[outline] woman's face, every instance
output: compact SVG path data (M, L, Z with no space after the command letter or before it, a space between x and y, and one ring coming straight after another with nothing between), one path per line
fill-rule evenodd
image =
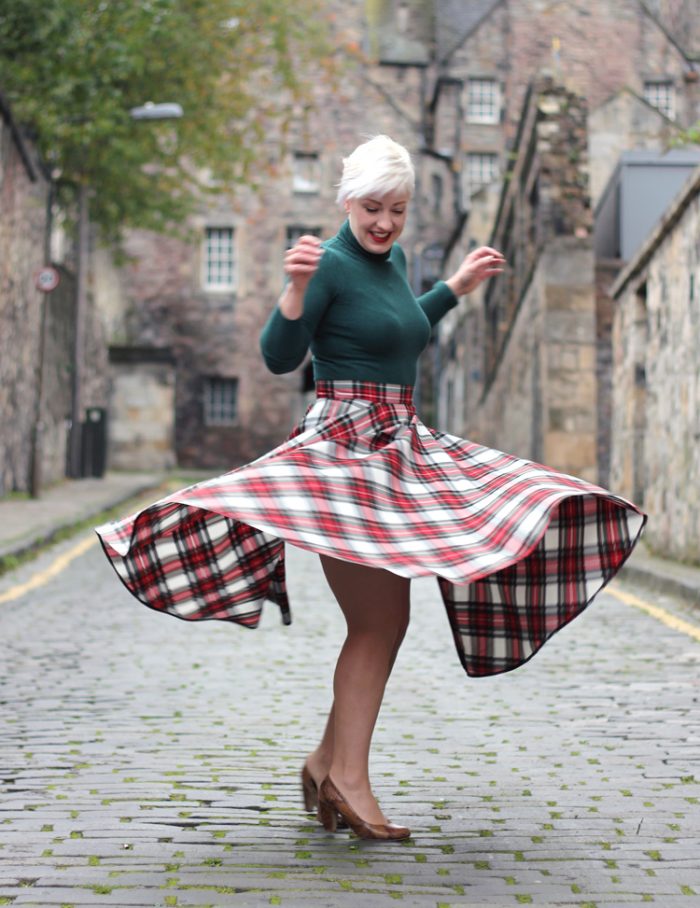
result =
M394 192L381 196L349 199L345 201L345 209L348 214L349 224L353 234L362 247L368 251L375 254L387 252L403 232L410 198L406 193Z

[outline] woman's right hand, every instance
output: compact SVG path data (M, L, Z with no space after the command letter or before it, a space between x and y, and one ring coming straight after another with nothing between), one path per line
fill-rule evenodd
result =
M303 293L318 267L323 251L320 238L312 235L303 235L297 242L285 255L284 264L284 269L289 279L289 283L298 291Z
M285 255L284 268L289 280L278 303L281 313L285 318L293 320L299 319L303 315L304 299L307 286L317 269L323 252L320 239L311 235L304 235L298 241Z

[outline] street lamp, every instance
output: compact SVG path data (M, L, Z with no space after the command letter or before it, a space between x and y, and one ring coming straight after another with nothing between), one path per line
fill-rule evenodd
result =
M83 363L82 359L84 346L85 316L87 300L87 270L89 250L89 222L88 187L85 182L81 182L78 191L78 256L76 282L76 300L71 409L71 425L69 455L69 475L74 478L80 478L82 455ZM174 103L155 103L150 101L141 106L132 108L129 112L133 120L153 120L176 119L182 117L183 111L181 105Z
M150 101L141 106L135 107L130 109L130 116L136 120L150 120L180 118L183 114L183 110L180 104L176 103L164 103L156 104Z

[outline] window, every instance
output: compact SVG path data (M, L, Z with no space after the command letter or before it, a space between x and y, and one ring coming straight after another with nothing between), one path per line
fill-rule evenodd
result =
M208 426L228 426L237 424L238 378L209 377L204 379L204 423Z
M320 162L319 155L315 153L295 152L293 158L293 191L296 193L318 193L320 190Z
M217 291L230 290L235 289L234 229L230 227L207 227L206 232L203 281L205 289Z
M672 80L664 79L666 80L649 80L644 83L644 98L648 103L656 108L667 117L673 119L675 115L675 92Z
M473 193L483 186L492 183L498 176L499 171L498 164L498 154L490 152L476 152L467 154L467 174L466 172L468 192Z
M500 102L498 85L496 79L484 78L474 78L468 80L467 113L467 123L487 123L494 124L499 122L500 116Z
M289 225L286 229L286 248L288 249L294 246L302 236L307 235L320 236L321 232L321 227L312 227L294 224L296 225Z

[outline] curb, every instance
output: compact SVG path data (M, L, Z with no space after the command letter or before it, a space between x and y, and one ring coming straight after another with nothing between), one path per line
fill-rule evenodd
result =
M157 480L147 482L139 486L135 486L127 492L122 492L112 499L101 502L93 507L89 507L76 519L71 519L44 531L31 539L27 539L0 550L0 575L8 569L5 565L6 561L14 559L23 559L56 542L58 537L73 530L78 533L83 524L140 496L156 492L163 489L168 480L167 474Z
M681 599L688 604L700 609L700 584L696 583L689 579L674 576L671 572L666 573L649 566L644 566L627 563L621 570L619 575L622 580L627 579L641 584L655 593L671 595Z

